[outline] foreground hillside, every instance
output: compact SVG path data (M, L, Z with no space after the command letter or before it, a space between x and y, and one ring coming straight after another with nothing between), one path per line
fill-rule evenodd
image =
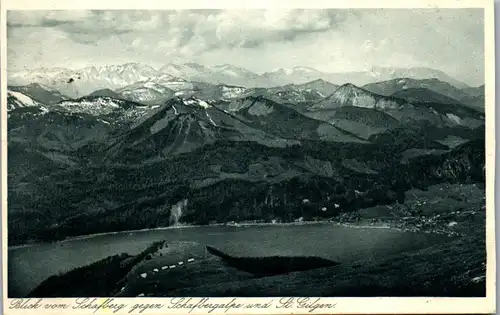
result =
M102 284L99 288L101 296L134 297L139 296L190 297L214 296L219 297L235 296L248 297L291 296L373 296L374 292L379 296L485 296L485 210L484 187L480 185L439 184L431 186L425 190L413 189L408 191L405 204L393 204L366 208L332 217L332 223L324 223L326 228L335 229L338 224L365 229L370 228L393 227L405 231L399 237L414 233L435 234L441 236L432 242L399 252L378 256L365 254L350 262L341 262L338 266L313 268L309 270L293 272L282 275L267 276L255 275L225 264L219 257L203 254L202 248L209 243L192 244L180 247L174 241L166 240L154 244L137 256L125 254L110 257L90 265L48 278L30 293L30 297L50 297L95 296L95 284L83 285L75 288L70 284L81 280L89 273ZM171 262L179 259L183 264Z

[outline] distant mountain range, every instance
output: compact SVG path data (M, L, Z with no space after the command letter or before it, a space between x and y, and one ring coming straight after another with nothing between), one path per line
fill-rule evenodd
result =
M116 65L104 66L99 68L93 67L88 67L76 70L60 68L41 68L8 73L8 85L26 85L32 83L36 83L58 91L63 94L74 98L86 95L100 89L108 88L113 90L142 80L146 80L159 74L158 71L144 64L130 63L120 65Z
M146 87L151 93L157 84L168 87L160 83L169 80L173 82L173 77L179 80L210 83L216 85L231 85L249 88L266 88L306 83L317 80L323 80L332 84L339 85L350 83L360 86L381 81L399 78L424 79L436 79L449 84L458 89L471 89L467 85L452 78L441 71L428 68L407 68L409 69L376 67L367 71L339 73L329 73L307 67L296 67L289 69L279 69L261 74L257 74L245 69L226 64L210 67L203 66L195 63L175 64L168 64L157 70L145 64L133 63L129 63L121 65L111 65L98 68L94 67L88 67L76 70L60 68L45 68L8 72L8 82L9 86L26 85L34 83L56 90L63 94L73 98L87 95L99 89L106 89L115 90L138 84L150 84Z
M401 78L368 84L362 87L349 83L339 86L322 79L318 79L301 84L291 84L268 88L250 88L234 85L214 84L198 81L190 81L167 74L162 74L115 90L107 88L99 89L89 93L87 97L104 97L150 105L160 104L173 97L187 98L192 97L212 101L224 100L229 101L252 96L257 97L261 96L279 103L292 104L298 110L303 107L313 110L332 109L336 107L351 106L379 109L386 108L396 108L405 102L412 103L423 103L454 104L484 110L484 87L459 89L448 83L435 79L419 79ZM33 102L37 102L45 105L55 105L72 99L56 90L36 83L31 83L24 86L9 86L10 94L15 93L31 98ZM28 100L24 104L31 104Z
M375 67L369 70L356 72L334 73L328 73L307 67L297 67L290 69L279 69L272 72L264 73L262 76L270 82L278 82L282 84L296 83L305 83L317 79L322 79L339 85L347 83L351 83L357 85L364 85L375 82L399 78L428 79L435 78L453 85L459 88L467 88L467 85L452 78L443 72L438 70L427 68L397 68Z
M275 101L295 104L321 101L334 93L340 87L322 79L318 79L301 84L290 84L267 88L250 88L242 86L223 84L214 84L205 82L185 80L169 74L162 74L157 76L116 89L106 88L96 89L86 95L91 96L105 96L147 104L157 104L165 101L174 96L187 97L194 96L202 99L221 100L227 100L250 96L264 96ZM472 88L459 89L446 82L436 79L423 79L399 78L391 80L372 83L363 86L362 89L383 96L392 96L410 101L419 102L455 103L478 109L484 110L484 86ZM9 86L9 90L13 92L21 92L35 100L45 104L54 104L71 98L52 88L36 83L31 83L24 86Z
M135 134L142 118L151 115L146 121L149 127L162 125L166 134L156 140L144 140L149 146L159 140L163 147L169 134L185 134L184 140L174 138L169 150L162 153L187 152L222 139L234 141L254 141L266 145L305 140L352 142L367 142L375 135L397 129L425 125L444 130L473 129L484 124L484 114L447 96L434 92L445 84L438 80L416 80L402 79L369 85L362 88L349 83L339 87L322 80L317 80L301 85L297 84L274 88L249 88L184 81L168 75L162 75L159 80L150 80L115 91L102 89L77 99L68 99L57 91L45 90L41 85L15 86L8 94L8 108L10 112L24 108L36 108L35 112L63 112L93 116L101 122L110 125L134 125ZM442 137L437 140L446 141L446 136L460 137L468 132L455 134L440 131ZM388 96L371 92L367 88L383 90ZM402 82L409 82L414 86L426 86L426 88L412 88ZM193 140L204 134L209 140ZM166 114L160 115L157 108L163 108ZM458 95L465 95L465 91L455 90ZM149 148L143 152L160 152ZM472 97L481 94L475 89ZM137 147L138 141L134 137L133 145ZM162 133L154 131L156 138ZM119 156L125 156L124 150ZM45 103L37 100L46 99Z

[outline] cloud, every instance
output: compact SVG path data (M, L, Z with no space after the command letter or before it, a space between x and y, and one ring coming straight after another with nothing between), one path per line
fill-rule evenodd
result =
M40 11L36 10L32 11L13 11L11 10L7 12L7 25L10 27L31 27L35 26L48 27L53 27L65 24L71 24L83 19L89 17L90 13L89 11Z
M157 66L174 61L198 62L203 64L230 63L258 72L265 72L279 67L310 66L329 72L356 71L376 66L406 67L415 65L440 69L465 81L478 82L484 80L484 49L483 12L477 9L375 9L281 10L189 10L141 11L8 11L8 57L9 67L42 66L62 66L74 68L78 65L96 65L131 61L148 63Z
M175 38L179 48L186 46L193 46L185 49L193 49L197 46L201 49L208 49L240 47L254 48L270 41L290 41L309 33L328 31L342 20L338 11L318 10L262 10L240 11L202 10L176 11L167 11L10 11L8 17L8 24L9 28L30 27L55 28L67 33L69 37L75 41L84 43L95 42L104 37L134 32L138 34L152 32L165 35L163 37ZM205 46L199 46L202 36Z
M80 43L93 43L104 37L123 34L139 30L152 30L160 25L156 17L136 11L9 11L7 18L7 26L10 28L52 28L66 33L74 41Z

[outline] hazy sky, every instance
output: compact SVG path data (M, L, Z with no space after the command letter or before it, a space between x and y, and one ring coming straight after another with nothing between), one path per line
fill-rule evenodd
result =
M375 66L409 67L418 66L440 69L468 84L475 85L484 83L484 46L483 11L479 9L364 9L353 10L332 9L328 10L259 10L237 11L211 10L157 11L8 11L8 65L10 69L45 67L59 67L76 68L133 62L147 63L154 67L159 67L170 62L195 62L206 65L229 63L260 73L278 68L290 68L296 66L309 66L325 72L338 72L363 70Z

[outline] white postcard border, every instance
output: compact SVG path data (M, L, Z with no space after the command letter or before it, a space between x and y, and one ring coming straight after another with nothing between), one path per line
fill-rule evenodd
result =
M319 304L335 304L334 308L318 308L311 312L311 309L298 307L299 301L295 299L293 308L283 308L271 307L267 309L246 308L226 310L222 308L216 309L209 314L338 314L387 314L391 313L406 314L424 313L441 314L450 314L491 313L495 311L496 270L495 247L495 191L494 187L495 167L495 91L494 18L493 1L477 0L392 1L388 0L379 1L363 0L352 1L344 0L333 1L323 0L258 0L248 1L214 0L210 1L196 0L171 1L151 0L133 0L111 1L94 0L78 1L50 0L2 0L1 5L1 93L2 97L1 108L1 165L2 211L3 297L4 313L9 315L24 314L113 314L112 310L101 309L97 311L86 309L74 309L78 301L74 299L42 299L40 303L42 307L35 309L9 309L14 300L7 298L7 220L7 169L6 138L7 134L6 95L7 86L6 63L7 46L6 39L6 10L44 10L111 9L182 9L205 8L239 8L244 9L267 8L442 8L484 8L485 48L486 152L486 201L487 221L486 225L487 267L487 296L483 298L442 298L426 297L404 298L321 298ZM140 314L207 314L210 309L176 309L168 308L174 299L168 298L115 298L113 303L124 303L128 306L115 314L139 314L139 311L129 312L135 304L163 304L162 309L148 309ZM242 303L251 303L257 301L264 303L272 300L275 306L279 305L280 298L236 298ZM44 304L69 304L67 309L58 311L45 309ZM234 298L210 298L210 303L227 303ZM99 298L97 302L104 302L105 298Z

